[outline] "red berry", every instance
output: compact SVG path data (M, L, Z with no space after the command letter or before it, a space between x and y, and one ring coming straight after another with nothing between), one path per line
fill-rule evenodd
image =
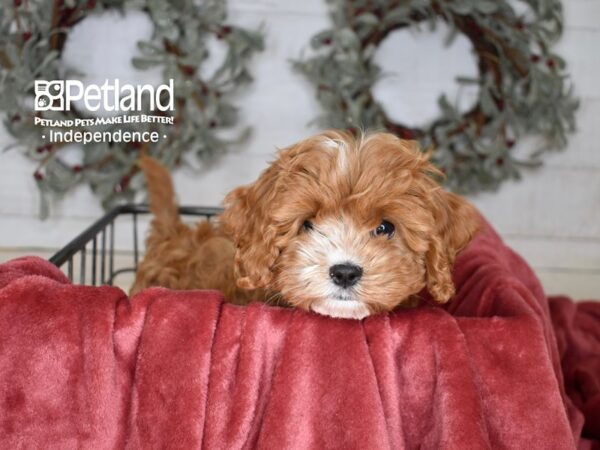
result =
M540 57L539 55L535 55L535 54L531 56L531 61L535 63L539 62L541 58Z
M467 27L474 35L479 36L482 34L482 28L474 21L472 20L467 22Z
M180 70L186 75L190 76L194 75L196 69L194 67L185 65L187 66L180 66Z
M403 139L410 140L414 139L414 133L410 130L404 128L399 131L399 137L401 137Z
M504 160L503 158L499 158L496 160L496 164L499 166L502 166L504 164Z
M36 148L36 152L39 153L43 153L51 150L52 146L51 144L46 144L46 145Z
M13 0L13 4L16 8L17 7L21 6L22 2L22 0Z
M24 42L26 42L32 37L32 33L30 32L25 32L22 34L22 38Z
M322 43L325 45L330 45L332 43L332 39L330 38L327 38L323 39Z
M552 68L553 68L557 65L556 64L555 60L551 59L548 59L546 63L547 67Z
M38 170L39 171L34 172L34 178L38 181L40 181L44 179L44 175Z
M508 148L510 148L514 147L515 143L515 140L510 139L506 141L506 144Z
M96 6L96 0L88 0L87 5L87 9L94 9Z
M80 173L82 170L82 166L80 165L76 165L72 167L73 172L78 173Z
M216 33L217 40L218 39L222 39L226 36L231 33L232 29L230 26L222 26Z
M120 193L121 192L126 188L130 181L130 176L128 175L126 175L122 177L119 183L115 186L114 190L116 193Z

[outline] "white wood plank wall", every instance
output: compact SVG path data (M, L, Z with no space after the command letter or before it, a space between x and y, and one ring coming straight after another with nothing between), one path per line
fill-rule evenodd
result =
M522 181L506 183L499 192L482 194L472 198L509 244L522 254L536 270L549 294L565 293L577 298L600 298L600 90L600 0L570 0L564 2L566 25L564 35L557 48L566 60L581 103L578 119L578 129L565 152L550 155L542 169L525 175ZM238 97L243 119L254 127L254 134L246 147L223 157L215 166L198 172L186 168L177 172L175 182L182 204L218 205L225 193L236 185L253 181L271 158L276 147L283 147L317 131L316 127L307 125L319 112L312 88L304 79L290 70L288 60L308 50L310 36L329 25L324 0L230 0L231 17L234 22L250 26L263 24L266 35L266 49L253 62L254 84ZM422 124L436 114L435 100L442 90L453 100L459 95L454 80L455 75L473 75L475 67L467 42L460 38L451 49L442 49L443 28L434 33L410 34L406 32L393 34L377 54L378 61L391 76L376 87L376 93L393 116L415 124ZM38 220L38 194L31 175L35 166L17 152L0 153L0 261L24 254L50 255L103 213L87 187L81 188L53 206L53 216L44 222ZM133 71L126 63L135 50L135 41L149 35L151 28L146 18L133 14L123 18L107 17L86 21L76 29L66 51L65 62L93 74L88 80L120 77L139 82L140 78L158 80L156 73L142 74ZM127 252L131 244L127 232L117 239L117 248ZM0 148L11 142L9 137L0 126ZM94 37L101 30L105 37L101 42ZM473 94L462 92L463 104ZM528 151L525 143L518 151ZM219 55L219 46L215 44L215 54Z

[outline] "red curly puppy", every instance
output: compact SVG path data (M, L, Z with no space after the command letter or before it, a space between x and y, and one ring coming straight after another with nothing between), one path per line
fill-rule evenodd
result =
M148 188L150 203L150 209L154 216L149 234L146 239L146 252L144 258L138 267L134 283L129 294L134 295L142 289L151 286L162 286L180 290L197 289L220 289L228 300L237 303L244 304L265 294L236 287L233 268L235 248L230 239L226 238L220 230L207 221L200 222L195 226L186 225L180 218L171 176L167 168L154 159L143 155L138 163L144 173Z
M253 184L235 189L225 198L225 210L220 217L220 225L216 230L200 223L195 230L179 223L174 202L161 199L169 205L162 214L174 223L166 228L158 215L148 240L148 253L139 270L134 291L153 283L175 288L214 288L223 290L229 300L239 303L277 298L289 305L335 317L360 318L405 304L426 286L437 302L447 302L455 292L450 272L456 255L471 239L479 226L479 215L465 199L441 189L434 177L441 175L413 141L403 141L390 134L378 133L356 138L341 132L329 131L305 140L280 152L277 159ZM150 186L152 203L158 203L147 169L142 162ZM154 282L147 275L149 265L154 267ZM178 242L174 247L166 242L169 235ZM167 274L160 282L155 276L162 271ZM180 260L175 266L166 262L173 259Z

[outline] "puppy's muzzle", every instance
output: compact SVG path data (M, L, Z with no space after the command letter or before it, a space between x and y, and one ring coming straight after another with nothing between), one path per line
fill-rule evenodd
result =
M329 272L330 277L336 285L344 288L348 288L353 286L359 281L362 276L363 272L362 268L353 264L345 263L341 264L337 264L330 267Z

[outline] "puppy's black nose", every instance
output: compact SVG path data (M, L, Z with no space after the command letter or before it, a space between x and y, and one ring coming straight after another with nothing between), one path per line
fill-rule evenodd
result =
M346 288L350 287L354 285L358 282L362 275L363 271L361 267L352 264L346 263L341 264L337 264L330 267L329 274L334 283L339 286Z

